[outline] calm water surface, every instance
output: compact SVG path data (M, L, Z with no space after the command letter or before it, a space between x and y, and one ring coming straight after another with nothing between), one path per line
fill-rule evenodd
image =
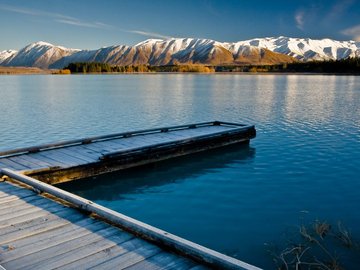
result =
M268 269L275 268L268 251L270 245L283 243L287 238L287 232L296 230L302 224L318 219L334 223L341 221L350 229L355 239L360 240L360 217L359 213L360 197L360 77L352 76L260 75L193 75L169 75L70 76L0 76L0 121L1 127L0 150L62 140L132 130L213 120L219 120L255 124L258 134L248 147L232 147L169 161L137 169L62 185L62 187L101 204L209 247ZM350 268L360 264L360 259L349 259L340 255Z

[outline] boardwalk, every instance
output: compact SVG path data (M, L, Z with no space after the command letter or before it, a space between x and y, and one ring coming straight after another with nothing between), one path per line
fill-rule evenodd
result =
M219 122L209 122L197 124L123 133L71 141L0 152L0 168L6 168L22 172L27 175L31 175L40 180L52 184L92 176L99 174L175 157L201 151L234 143L247 142L255 136L255 130L253 126Z
M87 268L110 269L168 269L172 268L181 269L190 269L196 266L198 270L207 268L199 265L189 259L167 252L156 246L120 229L81 213L76 210L40 196L33 192L2 181L0 188L0 264L7 269L83 269Z
M8 182L0 182L0 264L7 269L130 269L209 269L206 267L221 269L242 269L257 270L258 268L191 242L108 209L70 193L7 169L2 169L0 174L13 180L17 180L31 188L46 195L46 197L37 194L30 190ZM101 220L108 220L112 225L106 223ZM48 198L51 195L56 201ZM97 218L89 217L90 213ZM148 239L151 243L143 240Z
M255 270L259 268L181 238L65 191L48 184L63 182L107 172L126 168L236 143L247 143L256 136L254 127L237 124L218 122L204 123L116 134L70 141L0 152L0 179L6 180L0 183L0 265L9 270L14 269L187 269L199 270L211 268L220 269L242 269Z

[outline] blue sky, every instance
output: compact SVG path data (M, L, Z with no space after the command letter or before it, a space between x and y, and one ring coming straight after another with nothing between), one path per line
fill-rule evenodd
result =
M30 43L41 40L71 48L93 49L118 44L132 45L149 38L185 37L204 38L231 42L260 37L281 36L319 38L331 38L341 40L347 40L351 39L360 41L360 0L304 0L300 1L284 0L275 1L211 0L104 0L100 1L92 0L62 0L58 1L48 0L0 0L0 15L1 35L0 50L11 49L19 49Z

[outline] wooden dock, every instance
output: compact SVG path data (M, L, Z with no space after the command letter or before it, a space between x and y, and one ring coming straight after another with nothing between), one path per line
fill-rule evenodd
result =
M256 134L254 126L236 124L215 121L211 122L123 133L43 145L0 152L0 270L4 267L8 270L15 269L191 269L242 269L255 270L259 268L204 247L104 207L80 197L50 185L56 183L63 182L185 155L236 143L248 143Z
M257 134L253 126L215 121L210 122L130 132L95 137L24 148L0 152L0 168L6 168L21 172L47 183L52 184L83 178L131 167L189 154L236 143L247 143Z
M75 195L8 169L1 169L0 175L4 181L0 183L0 265L8 270L17 269L180 269L200 270L205 269L239 269L258 270L259 268L196 244L101 206ZM27 187L20 186L12 181L18 181Z

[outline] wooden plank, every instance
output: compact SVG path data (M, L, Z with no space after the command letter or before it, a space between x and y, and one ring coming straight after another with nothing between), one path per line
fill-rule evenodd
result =
M179 270L184 269L188 269L196 265L198 265L197 264L189 259L187 259L178 255L173 254L166 252L161 252L151 257L146 259L126 268L126 270L144 270L142 269L151 270L156 270L160 269L164 270L169 269L177 269Z
M113 151L115 149L119 149L122 147L112 145L111 142L107 141L102 141L104 142L97 142L86 145L87 146L89 146L94 149L97 149L102 152L106 152Z
M55 149L56 150L52 150L44 151L37 154L41 155L44 156L44 157L52 159L67 166L76 166L83 165L85 162L82 160L63 154L59 152Z
M1 162L0 160L0 168L7 168L10 166L6 164Z
M48 213L43 211L39 211L41 210L21 215L18 216L4 222L0 225L0 228L5 227L11 226L17 224L25 222L30 222L32 219L40 217L44 217L48 215Z
M109 225L97 220L92 219L87 217L79 221L65 225L65 226L57 228L41 233L42 234L33 235L11 242L12 249L8 249L2 252L2 262L7 262L14 261L20 258L28 256L31 254L56 246L60 245L63 243L78 239L84 236L88 235L95 234L99 231L109 226ZM83 227L86 226L86 229Z
M42 203L44 199L39 196L36 196L36 194L33 194L33 196L29 196L27 200L20 199L18 196L13 195L6 197L10 200L5 201L0 199L0 216L3 214L5 214L5 211L11 212L9 210L10 208L15 210L17 208L27 207L29 204L29 203L40 200Z
M26 207L17 207L21 209L20 210L9 212L6 215L2 213L3 217L0 221L0 228L4 229L5 227L9 227L13 226L16 222L14 221L17 220L23 216L29 216L27 217L21 218L21 220L25 219L26 221L31 220L31 215L35 216L36 215L48 215L51 210L53 214L57 214L67 208L70 213L69 214L74 210L72 209L62 205L56 204L51 204L51 201L47 200L46 200L41 207L37 207L35 206L33 207L26 205ZM0 236L2 233L4 232L0 232Z
M99 155L101 155L103 153L108 152L101 149L100 148L95 146L95 143L92 144L88 144L80 146L82 147L82 148L87 150L90 151L91 151Z
M88 269L96 266L112 259L120 255L140 247L144 245L144 241L138 238L131 238L125 242L120 245L115 245L109 248L101 250L95 254L90 255L74 261L68 264L67 264L62 268L67 269Z
M60 151L58 152L69 155L73 157L79 158L85 162L91 163L99 161L98 160L98 159L91 157L91 158L83 153L80 154L78 151L75 151L72 149L76 147L72 147L70 148L61 148L56 151Z
M57 205L60 207L64 207L61 205L57 204L50 200L45 199L39 196L31 196L33 197L28 197L32 199L28 201L20 200L24 203L16 204L14 206L13 202L10 202L6 203L7 207L2 207L0 214L5 218L1 219L4 220L10 216L11 215L16 215L16 213L20 213L20 212L29 208L33 208L46 209L46 207L51 207Z
M71 252L69 252L49 258L43 263L33 265L32 267L35 267L35 269L40 269L42 266L45 269L52 269L61 267L62 268L67 268L66 265L70 263L78 260L85 257L88 258L100 252L108 250L118 245L121 246L122 243L129 240L133 236L126 235L126 239L124 236L123 238L116 236L111 237L111 239L100 239L97 241L82 246ZM86 266L87 270L90 267Z
M9 235L15 232L22 231L23 231L25 235L25 230L30 229L42 223L47 222L51 222L60 219L64 220L65 215L68 215L68 217L71 217L75 215L79 216L78 213L72 213L67 209L63 209L54 214L52 214L48 212L42 216L38 217L34 217L31 219L27 221L19 223L13 223L9 226L1 228L0 237L0 238L4 239L5 235Z
M30 169L34 169L40 167L39 165L38 167L38 165L31 162L27 160L22 159L21 156L11 156L13 157L9 157L8 160L10 160L16 162L21 165L25 166Z
M68 154L69 153L64 153L61 151L60 150L62 149L55 149L57 150L52 150L48 152L42 152L46 155L47 153L51 154L51 156L61 159L62 162L71 163L75 164L75 166L83 165L84 164L88 163L88 161L84 160L84 159L73 156Z
M14 200L11 198L16 197L18 199L24 199L26 198L34 195L34 192L29 190L19 190L21 191L14 193L16 192L11 192L2 194L1 197L0 204L5 203L8 201Z
M3 190L3 188L0 189L2 190L0 191L5 192L3 193L7 195L3 197L10 196L16 196L20 198L24 198L35 194L35 192L31 190L25 189L22 188L18 190L14 190L10 189Z
M2 158L1 160L0 158L0 162L6 166L8 168L16 170L25 170L29 169L29 168L23 165L17 163L13 161L6 158Z
M162 251L159 247L152 245L147 245L145 246L139 247L138 249L132 250L114 258L93 267L90 269L100 269L104 270L109 269L109 270L116 269L124 269L142 261L150 257L162 252Z
M105 239L109 237L117 234L122 231L110 226L102 230L98 231L94 234L86 235L63 243L31 254L20 258L14 261L4 263L4 267L10 268L15 267L21 269L44 269L44 266L51 270L50 265L59 263L60 261L60 266L65 263L67 256L77 253L77 250L81 250L82 248L87 247L92 243L96 243ZM127 238L132 237L127 234L120 234Z
M30 220L34 216L43 216L49 214L49 210L50 211L54 214L56 214L64 209L69 209L69 211L73 211L72 210L65 206L57 204L52 204L48 201L46 205L44 201L44 204L40 207L33 207L27 208L20 210L15 213L10 213L3 217L0 221L0 228L4 228L10 226L11 226L16 223L22 222Z
M34 225L21 230L14 231L0 236L0 244L3 245L19 239L27 237L33 235L42 233L51 230L55 228L62 227L76 220L82 219L82 216L76 213L66 217L66 219L62 218L63 217L58 217L55 219L48 222L46 221Z
M85 149L83 145L77 145L79 146L75 146L63 148L69 151L74 152L81 156L85 156L87 158L91 160L98 160L98 158L101 154L98 152L94 152L93 150L86 148Z
M28 161L38 165L38 167L51 167L52 165L51 163L45 162L41 160L34 157L33 156L32 154L26 154L17 156L19 158L24 159Z
M51 167L64 167L68 166L68 165L48 157L44 156L40 153L31 153L33 154L29 154L29 156L47 163L51 164Z

